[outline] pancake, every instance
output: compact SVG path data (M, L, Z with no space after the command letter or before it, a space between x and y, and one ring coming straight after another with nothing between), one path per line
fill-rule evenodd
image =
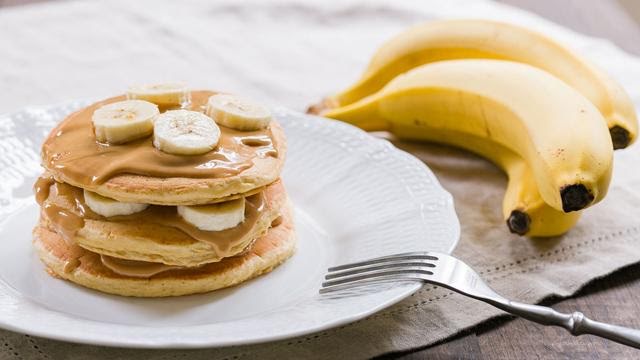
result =
M201 156L179 156L169 155L153 148L150 137L120 145L96 145L91 124L91 116L94 110L105 104L123 100L125 96L119 96L91 105L70 115L50 133L43 146L43 165L56 180L89 190L120 201L167 205L194 205L211 203L249 192L274 182L280 175L286 156L286 143L284 131L274 118L267 130L252 132L243 132L221 127L223 135L235 139L244 136L254 143L236 142L232 146L246 153L261 154L241 161L242 166L227 174L222 166L202 167L198 159L217 161L215 156L235 158L228 152L215 150ZM118 155L114 156L120 150L131 153L135 150L148 149L144 154L149 157L149 161L138 164L138 169ZM192 91L191 110L202 110L202 106L214 92L208 91ZM104 179L94 173L109 168L115 171ZM263 147L267 146L253 138L268 136L269 156ZM182 161L192 162L199 165L172 166ZM150 168L160 163L158 159L165 159L164 167ZM177 176L181 169L190 176ZM157 176L150 176L144 172L155 172ZM219 174L211 174L216 169L221 170ZM83 150L89 153L80 154ZM205 169L199 171L194 168Z
M231 242L224 241L213 243L197 240L177 228L155 222L145 222L145 217L136 218L132 221L118 221L107 218L92 219L88 218L84 220L84 226L76 232L71 241L90 251L124 259L164 263L168 265L187 266L195 266L212 262L241 253L250 243L265 233L271 224L280 214L287 201L287 195L280 180L264 188L263 192L253 196L263 196L262 210L258 213L254 223ZM52 191L46 201L70 212L77 213L75 203L81 200L59 195L56 191ZM51 229L56 229L44 211L41 213L41 224ZM161 209L173 213L174 207ZM153 211L157 209L149 208L145 211Z
M98 254L86 250L78 246L69 244L57 233L48 229L40 223L34 230L34 247L52 275L65 279L86 287L113 294L140 297L160 297L185 295L206 292L235 285L270 271L294 254L296 241L290 204L286 204L283 209L281 222L268 230L266 234L257 239L251 248L244 254L194 268L169 270L147 278L138 278L120 275L103 265ZM68 262L80 256L79 264L69 270Z

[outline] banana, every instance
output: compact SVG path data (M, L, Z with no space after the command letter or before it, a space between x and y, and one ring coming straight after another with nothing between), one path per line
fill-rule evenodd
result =
M130 86L126 93L128 99L136 99L148 101L157 105L163 108L176 107L184 106L190 102L190 92L186 85L182 83L165 83L163 84L147 84Z
M267 127L271 121L272 115L268 108L261 105L233 95L225 94L218 94L210 97L208 100L205 113L215 120L219 125L243 131L259 130Z
M445 60L478 58L507 60L525 63L537 67L554 75L568 84L588 98L601 112L609 128L614 149L626 147L635 141L638 131L638 124L633 103L627 94L618 83L566 47L541 34L518 26L486 20L447 20L427 23L411 28L393 38L378 49L361 78L352 86L339 94L325 99L320 104L310 107L309 111L313 113L321 113L327 109L348 105L376 92L398 75L420 65Z
M126 100L109 104L102 106L94 111L92 118L96 140L103 143L118 144L148 136L153 132L153 118L159 113L158 106L149 102L141 100Z
M599 201L606 195L612 171L612 146L610 137L601 114L588 100L563 82L541 70L525 64L496 60L450 60L421 66L395 78L380 91L353 104L328 111L325 116L345 121L367 130L393 130L399 125L410 124L454 131L490 139L518 154L531 166L541 197L553 208L567 212L580 210Z
M84 190L84 200L87 205L93 212L106 217L110 217L120 215L128 215L145 210L148 206L148 204L138 203L120 202L113 199L102 196L96 193Z
M409 124L394 125L394 134L398 139L407 140L419 140L433 142L458 147L470 151L490 160L508 175L508 183L503 200L502 207L503 216L508 227L512 233L534 237L546 237L562 235L572 228L580 218L581 211L566 213L556 210L545 203L541 197L531 169L522 158L508 149L485 137L479 137L445 129L439 129Z
M211 118L200 112L184 110L171 110L156 116L154 120L154 138L153 143L156 148L167 153L179 155L193 155L202 154L211 151L216 147L220 137L220 129Z
M201 230L208 231L219 231L235 227L244 221L245 203L245 198L241 198L233 200L209 205L189 206L177 206L178 213L183 219Z

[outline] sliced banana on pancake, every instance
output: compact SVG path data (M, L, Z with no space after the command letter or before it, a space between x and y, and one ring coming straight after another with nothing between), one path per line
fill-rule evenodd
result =
M153 118L159 114L158 106L147 101L139 100L126 100L109 104L102 106L94 111L92 118L96 140L103 143L118 144L148 136L153 132Z
M215 204L195 206L178 206L177 209L179 215L186 221L201 230L208 231L219 231L235 227L244 221L245 205L245 199L242 198Z
M220 130L216 123L208 116L200 112L184 110L173 110L161 114L155 117L154 122L154 138L153 143L156 148L167 153L179 155L193 155L202 154L211 151L217 146L220 136Z
M219 94L209 97L206 107L206 114L212 118L220 125L242 131L249 131L262 129L268 127L272 117L270 110L266 107L234 95L224 94Z
M165 83L163 84L147 84L130 86L126 93L128 99L138 99L148 101L163 107L181 106L190 102L190 92L185 83Z
M99 195L99 194L84 190L84 199L86 204L93 212L106 217L110 217L120 215L130 215L145 210L148 206L148 204L138 203L120 202L116 200Z

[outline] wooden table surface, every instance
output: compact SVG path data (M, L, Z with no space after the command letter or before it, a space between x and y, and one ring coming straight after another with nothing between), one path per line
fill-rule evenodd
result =
M388 359L597 359L640 359L640 351L589 335L577 337L570 336L564 329L543 326L524 320L505 316L482 324L442 343L407 353L383 356ZM502 0L501 2L509 4L534 12L555 22L585 34L609 39L627 51L640 56L640 0ZM544 304L564 312L581 311L593 319L614 323L635 323L640 328L640 264L636 264L594 281L573 297L565 300L547 299ZM629 316L638 319L629 322Z
M591 336L572 337L563 329L542 326L523 320L505 316L482 324L441 343L406 353L386 355L380 358L391 359L565 359L640 359L640 351ZM619 46L629 52L640 56L640 0L500 0L505 3L531 11L560 24L586 34L610 39ZM593 281L571 299L548 299L543 303L563 312L579 310L594 319L614 323L634 323L625 319L632 317L639 319L635 321L640 328L640 263L620 270L604 278ZM43 0L0 0L0 7L24 4Z

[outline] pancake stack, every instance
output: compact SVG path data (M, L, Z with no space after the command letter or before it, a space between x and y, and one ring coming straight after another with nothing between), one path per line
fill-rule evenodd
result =
M119 295L145 297L176 296L210 291L234 285L270 271L291 256L296 249L291 209L284 186L279 179L286 152L284 131L266 108L238 97L209 91L190 91L180 84L131 87L127 94L95 103L68 116L49 135L42 147L44 173L35 184L36 198L41 207L39 223L34 230L34 246L50 274L96 290Z

